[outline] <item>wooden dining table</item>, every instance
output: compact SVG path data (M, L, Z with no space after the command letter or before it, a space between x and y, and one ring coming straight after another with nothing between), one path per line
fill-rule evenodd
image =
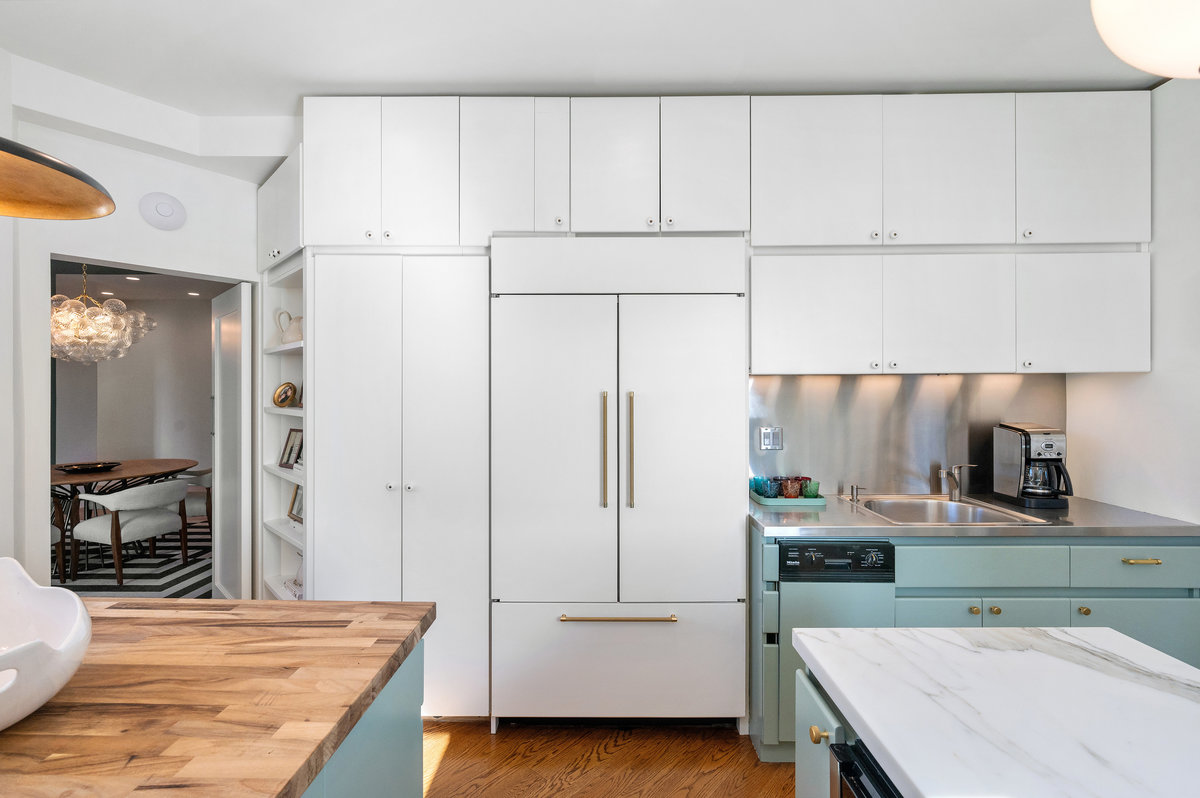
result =
M51 495L55 526L60 527L59 540L54 542L61 581L65 582L65 548L67 532L79 521L79 504L75 499L80 493L99 494L110 493L162 480L175 474L191 469L198 465L197 460L174 458L120 460L111 470L97 471L62 471L61 467L86 464L73 463L52 465L50 473Z

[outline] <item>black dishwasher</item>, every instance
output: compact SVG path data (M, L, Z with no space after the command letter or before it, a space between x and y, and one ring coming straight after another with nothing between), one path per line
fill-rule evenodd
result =
M894 546L889 541L869 540L836 541L791 538L777 540L779 555L779 661L779 736L781 740L795 741L795 672L804 665L792 644L791 629L796 628L894 627L895 617L895 569Z

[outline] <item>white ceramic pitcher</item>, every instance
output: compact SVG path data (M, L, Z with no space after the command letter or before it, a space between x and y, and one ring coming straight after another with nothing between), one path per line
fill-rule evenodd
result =
M303 336L303 316L292 316L287 310L280 310L276 316L276 322L281 334L281 344L286 344L302 340ZM285 316L287 321L283 322Z

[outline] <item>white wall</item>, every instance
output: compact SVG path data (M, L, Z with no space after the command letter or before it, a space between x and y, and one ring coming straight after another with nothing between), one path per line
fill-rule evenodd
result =
M0 556L14 556L16 543L14 533L17 526L17 509L14 498L15 474L15 450L17 443L14 412L16 380L14 370L15 341L12 335L4 333L4 324L0 321ZM0 217L0 319L13 319L15 303L14 234L15 223L10 218ZM6 51L0 50L0 136L12 139L12 59Z
M58 360L51 364L55 371L55 450L50 454L55 463L86 462L102 459L97 450L97 366Z
M46 313L51 292L50 257L60 256L68 260L149 266L156 270L235 280L257 281L255 258L256 185L162 158L23 122L17 128L17 139L79 167L103 184L116 200L117 212L103 219L83 221L18 220L17 224L14 321L15 354L12 371L0 368L0 372L13 374L15 399L11 412L14 435L15 522L0 515L0 555L13 553L37 580L49 580L48 514L49 472L49 359ZM179 230L165 233L143 222L137 210L139 198L156 190L177 196L188 210L187 224ZM0 431L7 425L7 416L0 418ZM0 486L11 484L0 477Z
M116 460L158 457L196 459L201 469L211 467L211 303L205 300L138 302L133 305L151 315L159 324L121 358L102 362L95 366L97 381L97 457Z
M1080 375L1067 378L1068 465L1077 492L1090 498L1194 522L1200 522L1200 322L1200 146L1200 81L1173 80L1153 91L1153 232L1152 257L1153 357L1151 373L1131 375Z

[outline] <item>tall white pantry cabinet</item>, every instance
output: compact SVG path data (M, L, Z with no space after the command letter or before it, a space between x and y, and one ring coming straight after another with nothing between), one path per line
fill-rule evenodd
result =
M492 716L691 716L738 717L744 715L745 558L740 541L745 522L746 314L744 291L745 241L740 238L678 239L512 239L493 242L492 357ZM547 293L540 266L553 270L560 285L576 276L574 293Z

